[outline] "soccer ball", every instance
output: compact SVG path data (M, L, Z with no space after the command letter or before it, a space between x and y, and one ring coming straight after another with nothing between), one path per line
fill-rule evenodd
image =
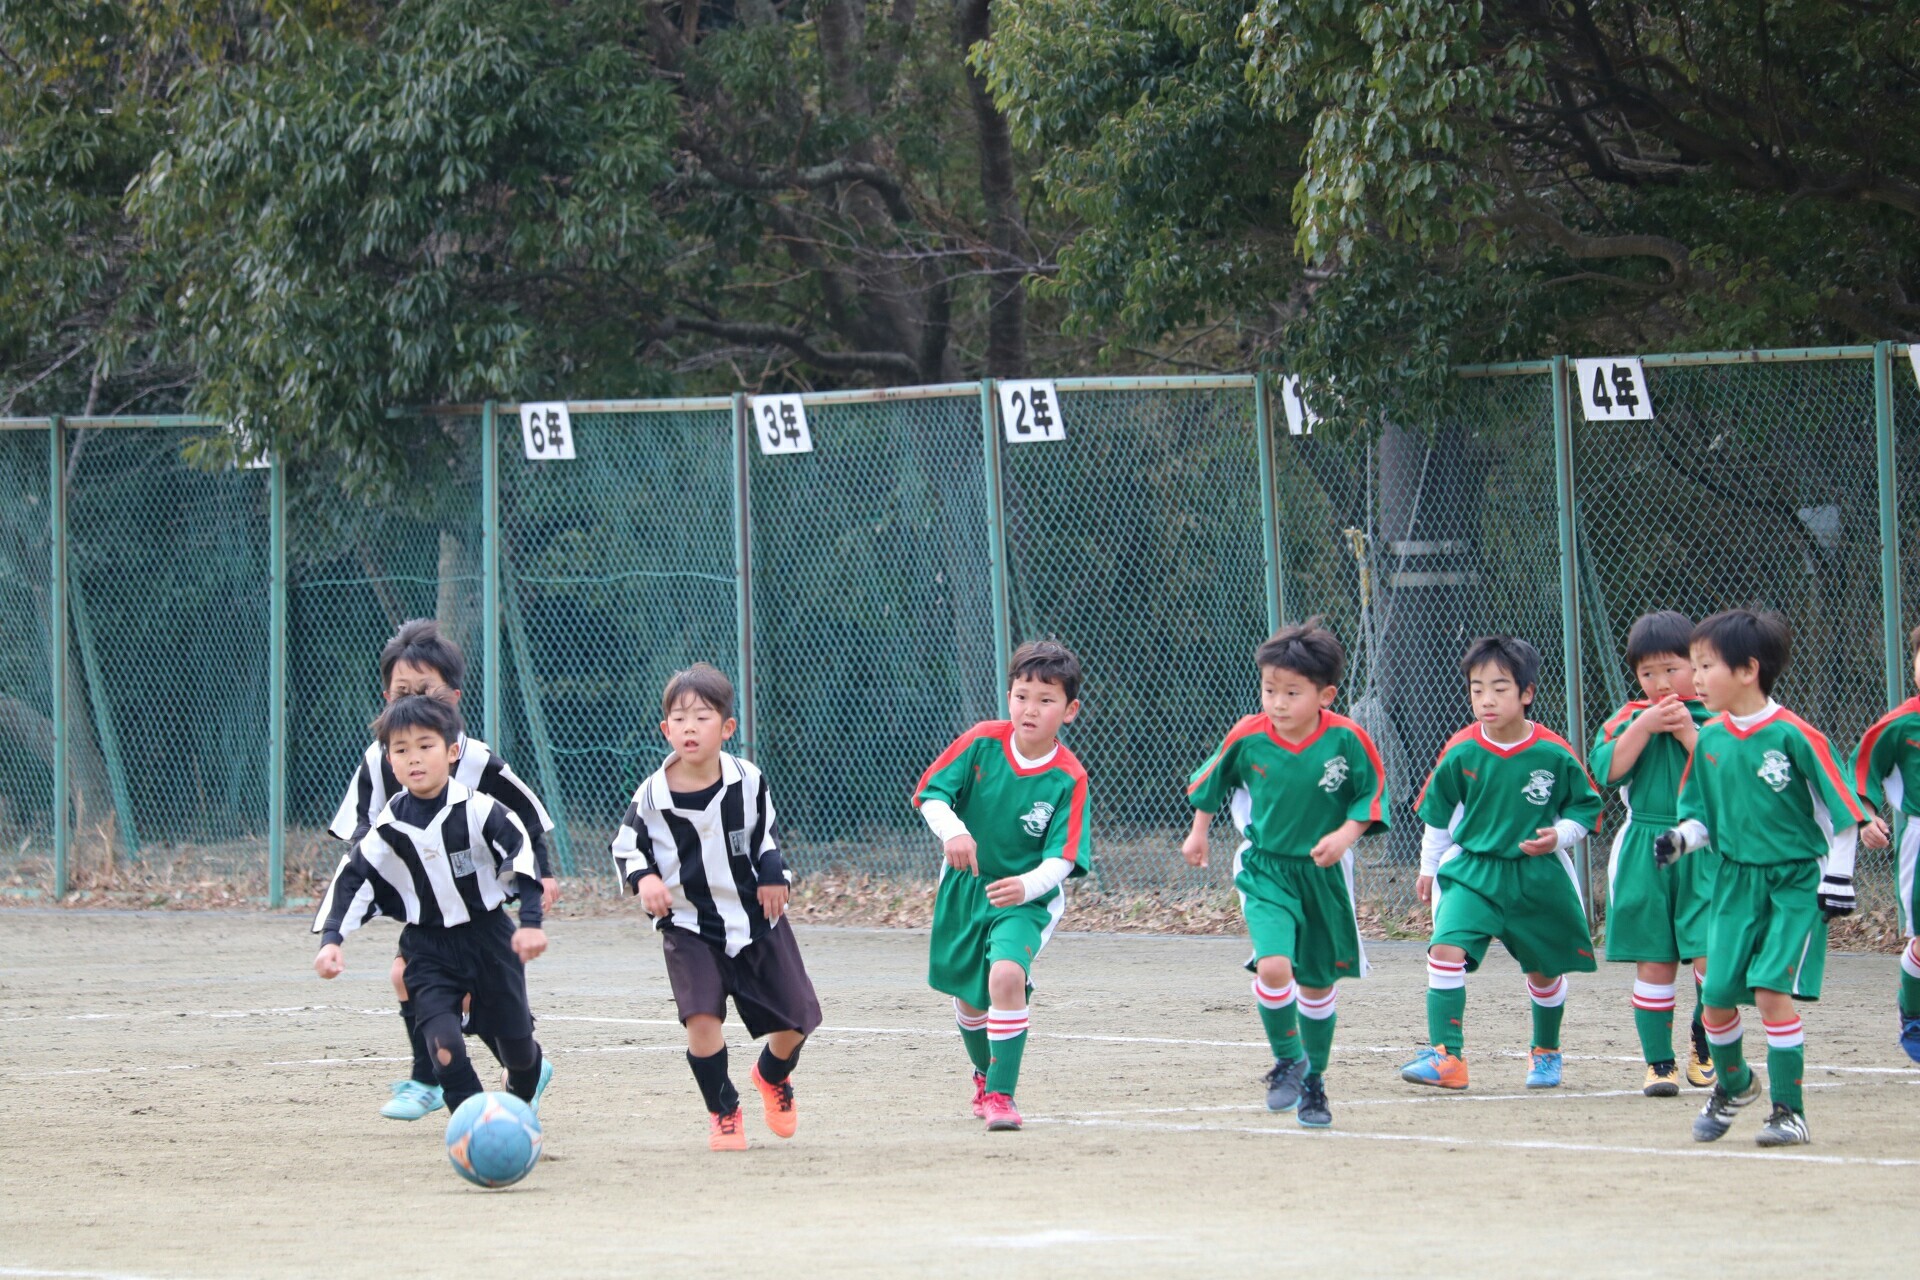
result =
M538 1119L526 1102L506 1092L485 1092L466 1099L451 1116L446 1133L447 1156L455 1171L470 1183L489 1188L507 1187L523 1179L540 1159L543 1133Z

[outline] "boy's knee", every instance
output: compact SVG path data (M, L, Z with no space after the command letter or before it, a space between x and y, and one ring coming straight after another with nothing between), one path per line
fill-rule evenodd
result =
M995 962L990 970L988 983L990 996L995 1004L1004 1007L1014 1007L1025 1002L1027 975L1026 970L1015 961L1001 960Z
M510 1071L524 1071L533 1067L539 1059L539 1050L536 1041L531 1037L517 1039L502 1039L497 1042L495 1051L503 1067Z
M1256 965L1257 976L1264 985L1271 989L1282 988L1293 981L1293 972L1290 959L1284 956L1265 956L1259 958Z
M396 955L391 964L389 974L390 982L399 999L404 1001L409 999L409 992L405 982L406 962L403 956Z
M1429 947L1428 954L1431 959L1454 964L1462 963L1468 958L1463 948L1447 944L1436 944Z
M420 1029L434 1061L443 1067L449 1066L466 1056L463 1033L457 1015L444 1014L430 1020Z

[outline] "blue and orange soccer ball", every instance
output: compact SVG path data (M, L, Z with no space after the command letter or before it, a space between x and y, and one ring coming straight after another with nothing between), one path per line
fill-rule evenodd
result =
M485 1092L469 1098L451 1115L446 1134L447 1155L455 1171L470 1183L489 1188L507 1187L523 1179L541 1158L542 1131L538 1118L525 1102L506 1092Z

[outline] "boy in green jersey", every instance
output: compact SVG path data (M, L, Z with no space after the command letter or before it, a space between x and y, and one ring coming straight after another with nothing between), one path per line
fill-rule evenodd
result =
M982 722L957 738L925 772L913 800L946 852L936 896L930 942L929 985L952 997L961 1034L974 1067L974 1111L990 1131L1019 1129L1022 1122L1013 1100L1027 1037L1031 966L1053 933L1064 911L1063 881L1086 874L1091 850L1086 772L1056 736L1078 714L1081 671L1076 655L1055 641L1023 644L1013 655L1009 677L1009 720Z
M1469 1082L1462 1054L1466 974L1478 968L1492 939L1499 938L1526 972L1533 1009L1533 1032L1527 1088L1550 1088L1562 1083L1560 1033L1568 987L1564 974L1596 970L1578 877L1567 851L1597 826L1604 805L1571 744L1528 719L1542 660L1526 640L1491 635L1474 640L1461 661L1477 721L1447 742L1416 806L1426 828L1417 890L1421 901L1433 904L1433 931L1428 953L1428 1028L1431 1047L1401 1068L1404 1081L1459 1090Z
M1705 970L1707 912L1718 858L1707 850L1681 864L1659 867L1653 861L1653 841L1676 823L1679 782L1692 753L1699 726L1712 716L1694 690L1690 655L1692 620L1674 611L1660 611L1637 618L1628 634L1626 661L1646 696L1626 703L1600 728L1587 761L1600 784L1617 786L1628 816L1614 838L1608 867L1607 960L1637 964L1632 1001L1635 1023L1647 1065L1643 1094L1659 1097L1678 1096L1680 1075L1673 1052L1673 1020L1679 962L1692 964L1696 993L1686 1080L1696 1087L1709 1087L1715 1079L1700 1013L1699 987Z
M1207 866L1209 822L1222 805L1246 806L1245 845L1234 861L1234 878L1252 944L1253 993L1275 1062L1265 1079L1268 1110L1295 1110L1302 1126L1325 1127L1332 1121L1323 1083L1335 1026L1336 981L1367 973L1353 902L1351 844L1362 835L1388 827L1385 771L1375 745L1357 723L1330 710L1344 667L1344 651L1317 618L1280 630L1256 650L1263 713L1240 719L1220 747L1190 778L1187 797L1197 812L1182 851L1189 865Z
M1738 1110L1757 1100L1760 1087L1744 1057L1739 1004L1756 1004L1766 1027L1772 1112L1756 1139L1764 1147L1804 1144L1809 1140L1803 1105L1804 1032L1793 1001L1819 999L1829 919L1854 910L1853 872L1857 826L1866 819L1824 735L1771 699L1771 689L1788 662L1791 633L1780 615L1733 609L1707 618L1693 632L1691 651L1695 684L1715 718L1700 729L1694 754L1681 783L1678 827L1655 838L1655 858L1662 864L1711 843L1720 857L1710 909L1704 1021L1719 1079L1691 1131L1697 1141L1715 1141L1728 1131Z
M1865 796L1873 806L1889 805L1906 816L1899 845L1896 880L1900 918L1908 944L1902 953L1899 1007L1902 1047L1911 1059L1920 1063L1920 938L1916 937L1920 903L1916 882L1920 868L1920 743L1920 697L1914 697L1895 708L1869 728L1855 755L1853 779L1856 793ZM1875 849L1886 849L1892 837L1887 822L1876 814L1860 834L1861 843ZM1909 636L1914 653L1914 681L1920 687L1920 627Z

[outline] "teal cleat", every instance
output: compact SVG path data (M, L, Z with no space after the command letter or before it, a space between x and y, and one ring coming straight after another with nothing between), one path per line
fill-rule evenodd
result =
M1525 1080L1525 1086L1529 1089L1557 1088L1562 1082L1562 1055L1560 1051L1535 1048L1531 1052L1531 1065Z
M537 1119L541 1101L554 1075L554 1069L550 1058L543 1053L539 1076L530 1106Z
M379 1111L383 1117L405 1121L418 1120L445 1106L441 1086L425 1084L409 1079L390 1085L393 1096Z

